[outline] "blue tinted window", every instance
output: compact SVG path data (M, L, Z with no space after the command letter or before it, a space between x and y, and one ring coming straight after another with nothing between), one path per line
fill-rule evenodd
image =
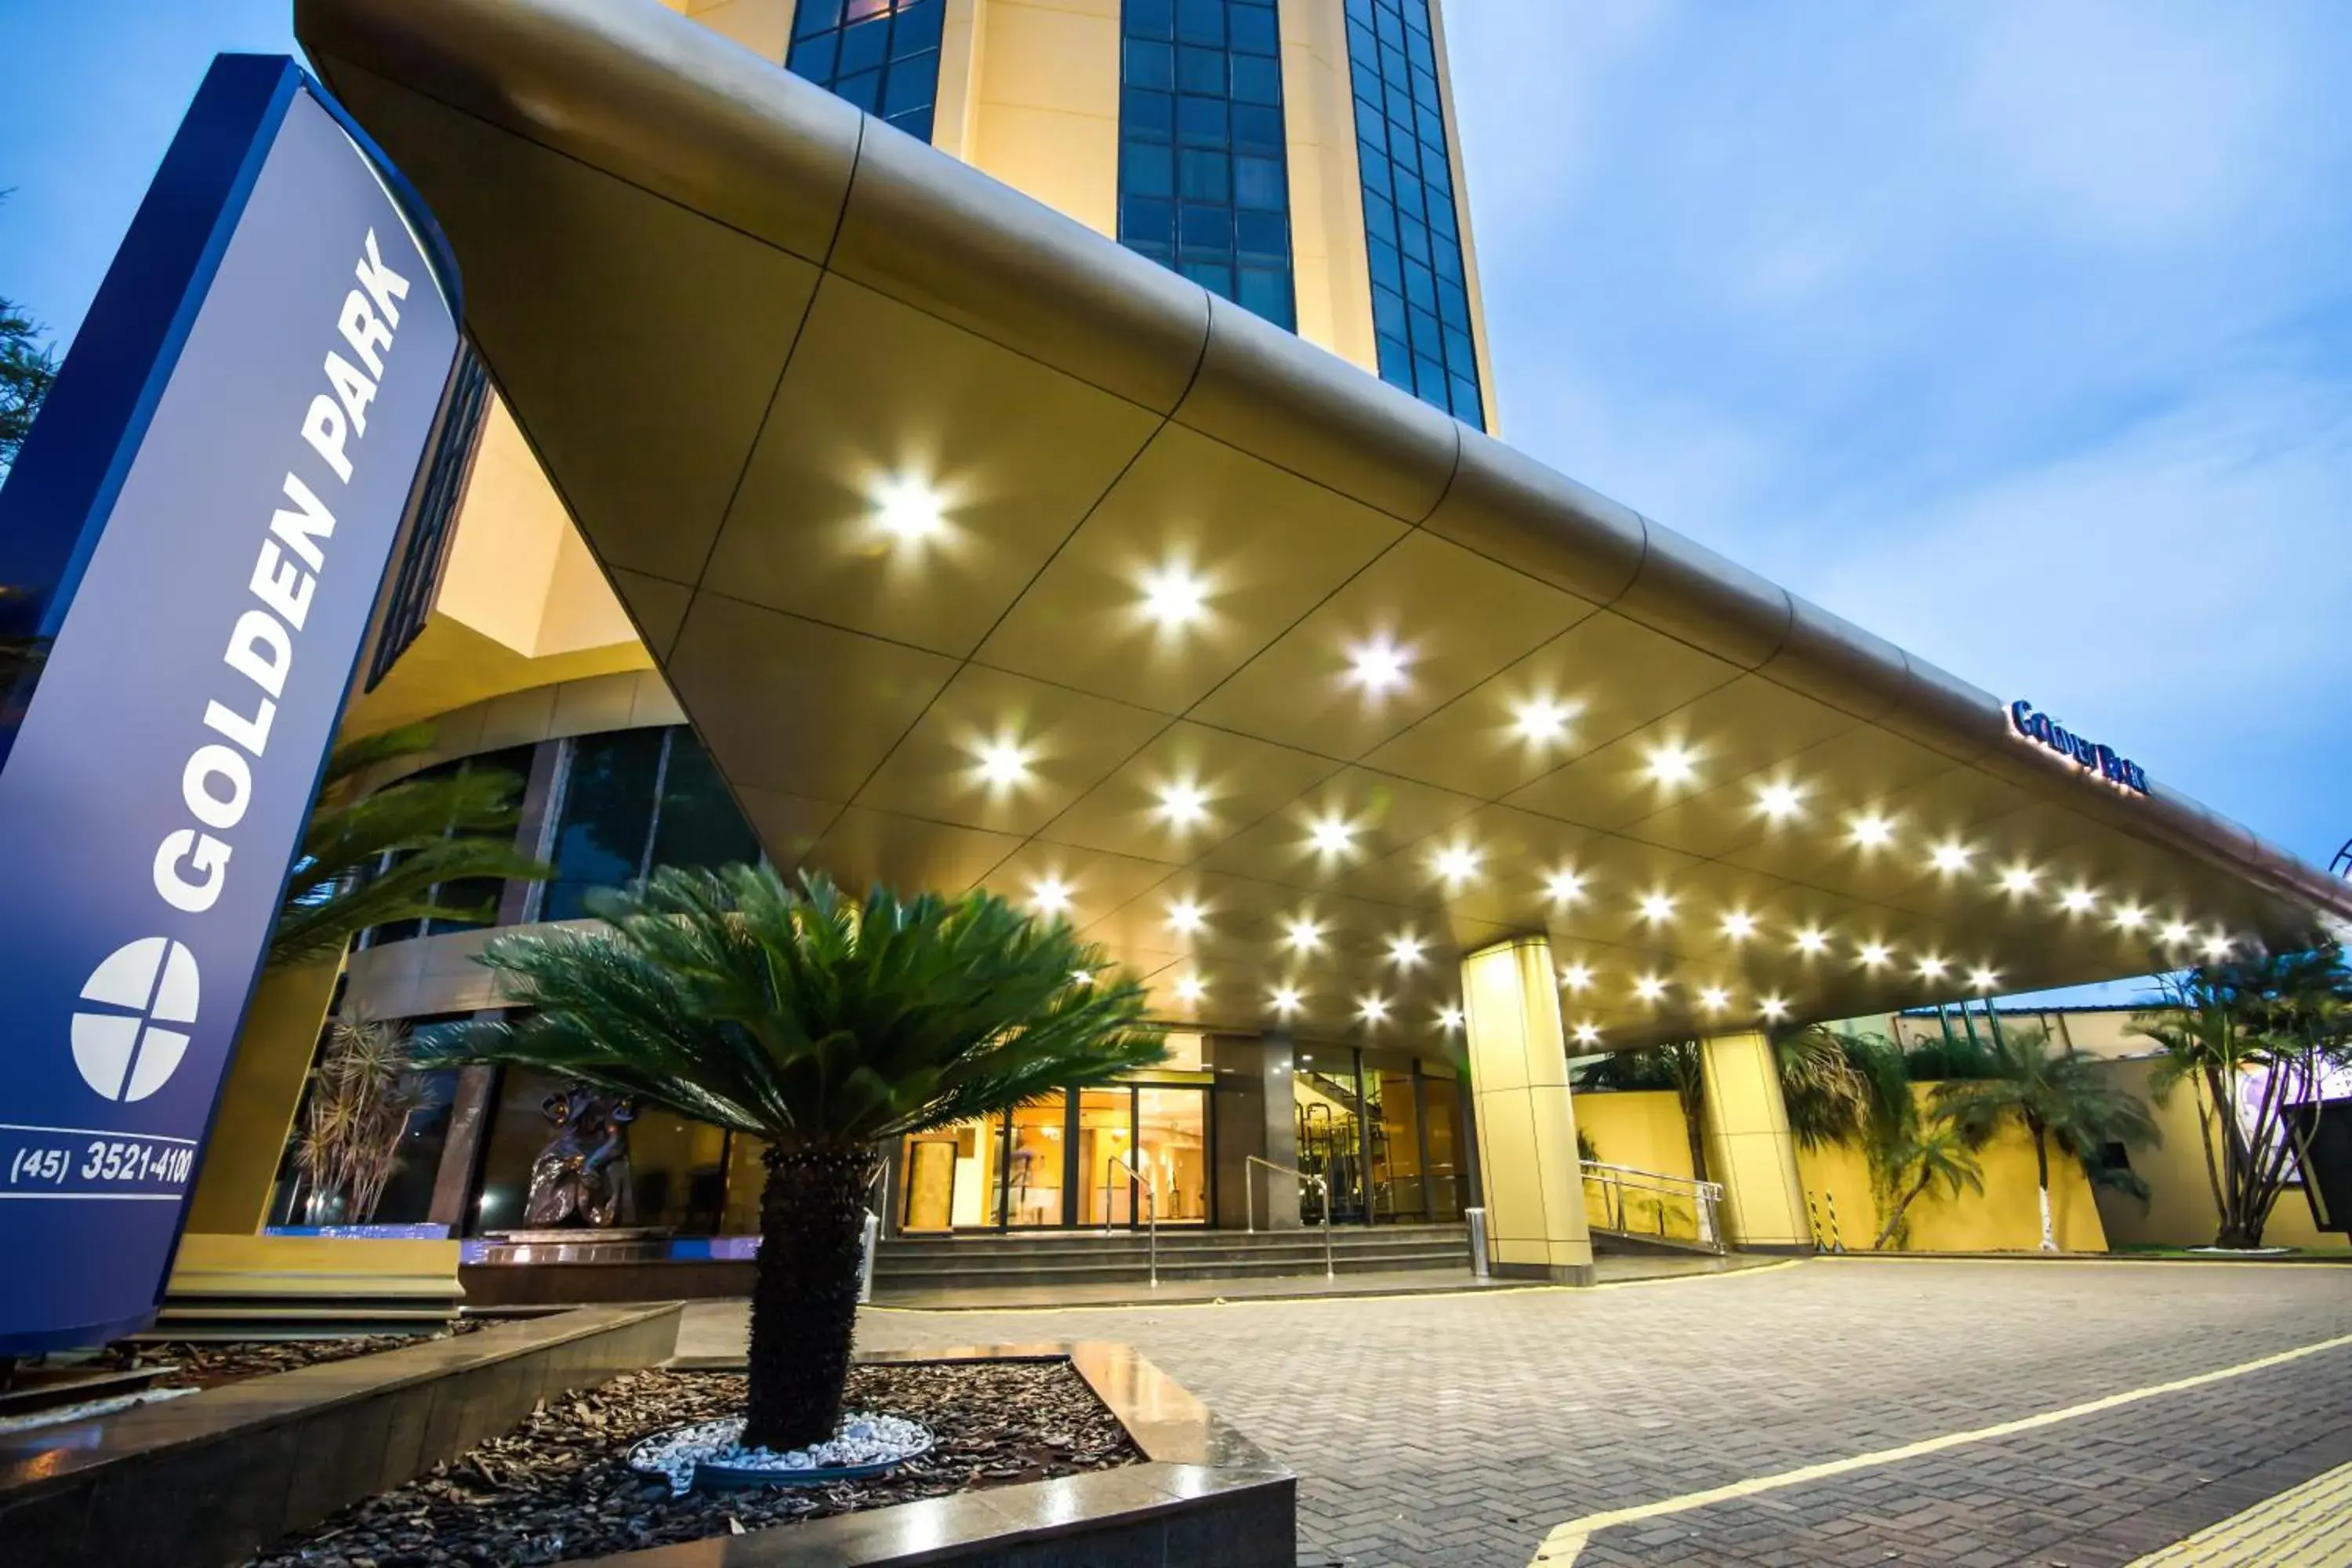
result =
M1276 0L1123 0L1119 240L1286 329L1295 328L1295 308L1287 218L1288 197Z
M891 124L928 142L930 137L938 92L942 23L947 0L803 0L795 14L794 38L787 57L787 68L831 90L865 111L887 118Z
M1460 231L1455 211L1427 0L1346 0L1347 26L1380 367L1382 378L1483 429L1477 365L1469 326Z

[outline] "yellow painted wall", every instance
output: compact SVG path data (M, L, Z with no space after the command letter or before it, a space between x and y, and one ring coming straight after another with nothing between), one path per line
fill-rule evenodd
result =
M2038 1248L2040 1233L2034 1153L2023 1128L2010 1123L1979 1156L1984 1180L1984 1194L1965 1193L1956 1200L1935 1194L1922 1196L1910 1209L1910 1249L1920 1251L2029 1251ZM1853 1251L1869 1247L1882 1222L1872 1193L1866 1159L1859 1147L1800 1151L1799 1163L1808 1197L1826 1218L1828 1203L1833 1200L1843 1243ZM2104 1252L2109 1246L2099 1206L2078 1163L2053 1148L2050 1162L2053 1232L2063 1251ZM1915 1084L1914 1096L1924 1105L1935 1085Z
M766 58L782 64L787 50L796 0L663 0L670 8L731 39Z
M1342 0L1281 0L1279 16L1297 331L1299 335L1377 374L1361 187Z
M986 0L973 8L976 40L970 52L972 82L969 110L955 115L966 142L960 154L978 168L1108 237L1116 237L1119 82L1119 0Z
M1579 1093L1575 1098L1576 1126L1591 1140L1599 1162L1685 1178L1693 1176L1688 1143L1677 1095L1669 1090Z

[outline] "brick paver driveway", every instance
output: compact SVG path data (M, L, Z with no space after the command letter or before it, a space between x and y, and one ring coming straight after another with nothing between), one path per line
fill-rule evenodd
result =
M1134 1342L1300 1475L1300 1562L1312 1564L1522 1567L1562 1522L2031 1417L2352 1336L2352 1268L2315 1266L1832 1260L1749 1273L1593 1290L1041 1312L868 1312L860 1342L877 1348L1096 1338ZM1875 1563L2122 1564L2352 1459L2352 1339L2291 1360L2033 1426L1594 1531L1579 1564Z

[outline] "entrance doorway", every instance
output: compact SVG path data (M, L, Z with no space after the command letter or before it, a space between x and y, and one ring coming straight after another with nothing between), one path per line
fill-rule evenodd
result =
M1205 1225L1213 1207L1207 1088L1194 1085L1124 1084L1071 1093L1058 1093L1013 1111L908 1138L902 1152L900 1226L908 1233L1141 1226L1148 1215L1162 1225ZM1138 1189L1149 1192L1149 1204L1137 1201Z
M1333 1224L1422 1224L1456 1221L1462 1216L1461 1102L1458 1081L1449 1066L1407 1056L1322 1046L1300 1047L1294 1055L1295 1129L1300 1170L1324 1180L1322 1190L1308 1183L1300 1194L1302 1223L1322 1224L1326 1191Z

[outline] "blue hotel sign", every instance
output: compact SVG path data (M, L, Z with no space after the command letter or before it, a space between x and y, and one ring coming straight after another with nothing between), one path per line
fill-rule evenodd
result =
M2036 712L2029 702L2018 700L2009 709L2012 727L2018 735L2053 752L2118 787L2144 795L2149 793L2145 773L2137 763L2118 754L2108 746L2088 741L2055 724L2046 714Z
M46 648L36 675L20 679L0 732L0 1355L96 1342L145 1326L161 1297L203 1142L457 348L457 309L425 220L300 68L282 58L224 56L215 61L165 158L0 501L0 631Z

